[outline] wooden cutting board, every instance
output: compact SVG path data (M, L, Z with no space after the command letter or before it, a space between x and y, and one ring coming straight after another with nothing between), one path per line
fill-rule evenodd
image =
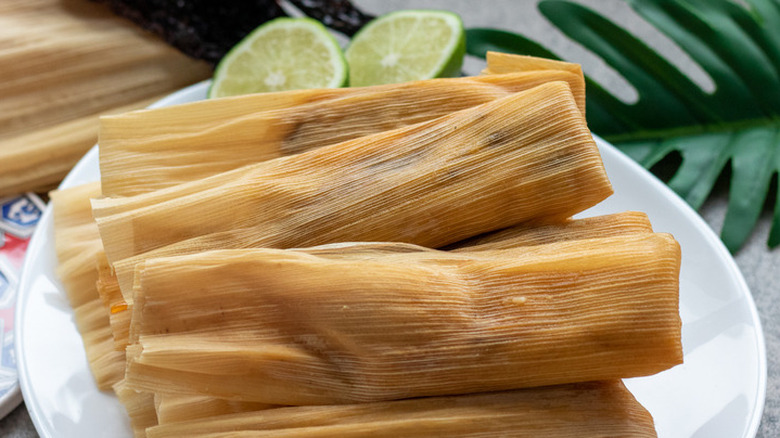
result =
M182 87L210 77L212 73L210 67L201 61L192 60L126 20L112 14L104 5L85 0L1 0L0 5L0 197L27 191L43 191L54 187L88 149L97 142L98 115L122 112L143 107L160 97Z

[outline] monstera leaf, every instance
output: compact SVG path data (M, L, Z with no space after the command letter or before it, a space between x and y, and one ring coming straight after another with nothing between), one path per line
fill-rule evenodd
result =
M754 228L780 167L780 0L747 0L749 9L727 0L627 0L635 11L678 44L712 79L716 89L710 93L704 91L665 59L618 25L586 7L565 1L542 1L539 10L560 30L598 55L634 86L639 97L635 103L627 104L616 98L591 79L587 79L587 118L592 129L649 169L669 154L679 153L682 160L667 183L695 208L699 208L709 195L719 175L730 168L729 205L720 238L734 252L743 244ZM486 50L492 50L558 58L540 45L519 35L491 29L469 29L467 33L468 54L484 57ZM772 248L780 244L780 189L778 194L768 243Z

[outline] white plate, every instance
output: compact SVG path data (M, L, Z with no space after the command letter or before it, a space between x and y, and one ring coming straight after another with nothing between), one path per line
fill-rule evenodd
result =
M744 280L729 253L705 222L682 200L645 170L602 140L597 138L615 194L606 201L582 215L593 215L629 210L645 211L657 231L671 232L681 244L683 257L681 276L681 314L683 322L684 364L654 376L626 380L635 397L653 414L660 437L750 438L755 436L761 418L766 390L766 362L764 340L754 303ZM104 436L131 437L128 418L112 393L98 391L92 379L67 300L56 277L51 210L47 209L31 242L22 274L16 318L18 322L16 345L22 391L33 422L42 437L91 437ZM99 179L97 149L93 148L78 164L64 181L62 188ZM201 83L174 94L154 105L161 106L198 100L206 97L207 83Z

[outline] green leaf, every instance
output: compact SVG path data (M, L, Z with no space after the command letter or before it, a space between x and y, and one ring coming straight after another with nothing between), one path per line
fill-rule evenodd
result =
M488 51L505 52L511 52L518 53L517 48L521 48L522 53L527 55L552 59L560 59L557 55L535 42L518 34L492 29L472 28L474 29L466 29L467 51L470 55L485 58Z
M620 101L587 76L587 116L590 127L648 169L672 153L679 153L683 160L667 184L695 208L699 208L709 196L716 181L726 168L731 168L729 204L721 236L728 248L734 252L742 246L756 225L775 177L780 171L780 20L780 2L776 0L747 0L749 9L729 0L626 0L637 13L671 39L712 78L716 90L706 92L667 60L623 28L588 8L568 1L546 0L539 4L540 12L565 34L596 54L625 78L637 90L638 100L631 104ZM489 29L468 29L467 34L467 52L482 57L488 49L560 59L541 45L525 37L508 32ZM778 193L768 243L772 248L780 244L780 189Z

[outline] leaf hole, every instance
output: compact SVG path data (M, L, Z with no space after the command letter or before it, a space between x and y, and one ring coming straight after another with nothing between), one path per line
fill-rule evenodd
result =
M772 216L775 206L777 197L778 189L778 174L776 171L772 176L770 182L769 187L763 208L763 212L770 217Z
M729 192L730 183L732 175L732 161L730 158L716 180L710 193L709 198L716 194L722 194L727 196Z
M668 183L677 171L681 165L683 160L681 153L678 151L674 150L670 152L650 168L650 171L660 179L666 183Z

